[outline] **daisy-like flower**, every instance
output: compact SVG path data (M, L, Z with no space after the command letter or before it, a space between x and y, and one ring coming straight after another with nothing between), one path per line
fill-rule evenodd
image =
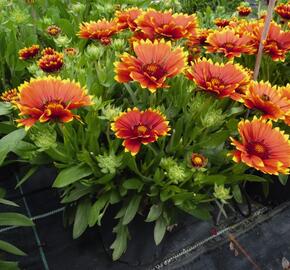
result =
M142 12L143 11L136 7L132 7L134 8L131 8L123 10L117 10L115 13L115 15L117 19L118 28L121 29L125 29L129 28L131 31L135 31L136 27L137 27L136 20L142 13Z
M11 89L4 92L0 95L0 100L5 101L3 102L8 102L13 103L18 100L18 92L16 88Z
M50 47L46 47L48 48L44 48L41 52L41 55L44 55L42 56L47 55L53 55L58 52L55 51L55 50Z
M229 25L230 24L230 20L221 18L217 18L214 20L214 24L219 27L223 28Z
M288 103L288 106L286 106L282 108L285 112L285 117L284 121L289 127L290 125L290 84L286 84L288 85L280 87L278 89L282 96L283 97L285 97Z
M283 119L285 114L284 109L285 107L289 106L287 99L281 95L280 91L278 90L276 86L271 86L270 82L266 82L260 81L262 82L251 81L244 97L243 98L245 106L251 109L256 109L262 112L263 114L262 118L274 120Z
M247 72L238 64L228 63L224 64L214 63L210 60L203 58L203 59L195 62L187 71L186 75L189 79L194 81L198 86L200 88L211 93L215 94L219 97L229 97L234 94L236 89L249 83L249 76Z
M20 111L20 116L24 117L18 120L19 125L23 125L27 128L31 127L38 121L42 123L50 121L69 122L75 118L79 120L79 116L74 114L71 110L86 106L91 105L91 100L87 93L86 89L82 88L79 84L68 80L62 80L62 78L49 76L44 78L31 79L30 82L26 82L19 87L19 99L16 104Z
M277 6L276 5L275 11L281 18L287 21L290 20L290 2L286 3L282 3Z
M213 30L211 29L201 28L197 30L196 34L190 37L187 43L187 45L188 47L203 46L207 45L207 43L206 41L209 34L213 32Z
M19 50L18 55L19 55L19 59L23 60L27 60L32 58L36 56L39 52L40 48L39 45L31 45L33 46L26 48L28 47L22 48L23 49Z
M252 11L251 7L245 6L239 6L238 8L237 6L237 11L239 14L239 16L244 17L248 16Z
M111 37L116 33L119 31L117 21L115 20L108 21L104 19L95 22L93 21L89 22L85 22L80 25L80 30L77 35L81 38L86 39L90 39L99 40L103 45L107 45L111 43Z
M54 37L57 36L61 33L61 29L57 26L56 25L52 25L48 27L47 30L46 30L49 35Z
M191 163L194 168L202 168L206 166L208 162L208 159L201 154L197 153L192 153L191 158Z
M285 135L284 131L280 131L279 128L273 128L271 121L262 120L255 117L252 121L247 120L245 121L241 121L238 125L238 130L242 140L241 142L231 138L232 143L237 149L232 153L234 162L243 162L249 166L268 174L289 174L290 158L290 146L289 135Z
M132 110L130 109L126 112L119 115L111 125L111 129L114 131L117 138L124 139L123 144L125 151L129 152L133 155L136 155L140 150L142 144L146 144L154 142L160 137L167 135L170 129L168 123L165 118L160 112L156 110L148 109L144 111L141 111L137 108L133 108Z
M53 54L46 54L41 57L38 62L38 66L45 72L50 73L59 71L62 67L64 63L63 60L63 54L56 52Z
M139 42L134 42L133 47L136 57L126 53L121 56L121 61L116 63L115 64L116 81L123 83L131 81L138 81L142 88L148 88L150 92L155 92L159 88L170 87L165 83L165 79L175 76L183 71L186 65L187 56L180 47L172 49L170 41L166 42L163 40L151 42L150 40L142 40Z
M267 39L264 44L264 52L270 56L274 61L284 61L287 53L289 52L290 48L290 32L288 31L284 32L279 25L273 22L271 22L271 23ZM261 32L262 34L262 30L261 28Z
M65 48L64 50L64 53L69 56L75 56L78 52L76 48L71 48L73 47L69 48Z
M167 38L177 40L175 39L188 38L195 34L197 26L197 19L195 15L176 14L172 14L171 10L163 12L152 9L148 9L148 10L138 17L136 21L137 25L137 29L141 30L149 39L160 38Z
M235 57L240 57L242 53L243 54L250 54L254 53L254 50L251 44L251 37L247 35L243 35L241 36L231 29L224 29L221 31L215 31L208 36L207 41L208 45L206 46L207 48L207 53L220 53L224 54L227 58L231 59Z

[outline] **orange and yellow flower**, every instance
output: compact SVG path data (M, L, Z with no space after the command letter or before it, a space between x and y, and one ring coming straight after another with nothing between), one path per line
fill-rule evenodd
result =
M93 21L89 22L85 22L80 25L80 30L77 35L81 38L86 39L95 39L100 41L103 45L107 45L111 43L111 37L119 31L117 21L115 20L108 21L104 19L95 22Z
M24 117L18 120L19 124L28 128L32 126L38 121L42 123L50 121L69 122L75 118L79 120L79 116L74 114L71 110L86 106L91 105L91 99L87 94L86 90L77 83L66 80L61 80L63 79L49 76L44 78L31 79L30 82L26 82L19 87L19 99L16 104L20 111L20 116Z
M188 47L203 46L207 45L207 43L206 41L209 34L213 32L213 30L212 29L200 28L201 29L197 29L196 34L190 37L187 43L187 45Z
M237 149L232 153L234 162L243 162L249 166L268 174L289 174L290 158L290 146L289 135L285 135L284 132L279 130L279 128L273 128L271 121L254 118L252 121L247 120L245 121L241 121L238 126L238 130L242 140L241 142L231 138L232 143Z
M152 42L149 40L142 40L138 42L134 42L133 47L136 57L125 53L121 57L121 61L115 63L115 71L116 75L115 78L117 82L124 83L131 81L135 81L139 82L142 88L148 88L150 92L155 92L159 88L169 87L165 82L167 78L170 78L182 72L186 65L187 60L187 56L180 47L173 49L170 41L166 42L162 40Z
M70 48L66 48L64 49L64 53L69 56L75 56L78 52L79 51L75 48L71 47Z
M231 59L235 57L240 57L242 53L243 54L253 54L254 50L251 44L251 37L247 35L243 35L241 36L231 29L224 29L221 31L215 31L208 36L207 41L208 45L206 46L207 48L207 53L220 53L224 54L227 58Z
M284 121L289 127L290 125L290 84L285 85L287 86L279 87L278 89L282 96L286 98L288 103L288 106L286 106L282 108L285 112L285 117Z
M284 32L279 25L273 22L270 25L270 27L267 39L265 43L264 44L264 52L270 56L274 61L284 61L287 53L289 52L290 48L290 31L286 31Z
M208 159L201 154L197 153L192 153L191 158L191 163L194 168L203 168L207 165L208 161Z
M248 16L252 11L251 7L245 6L239 6L238 8L237 6L237 11L239 14L239 16L244 17Z
M171 10L163 12L152 9L148 9L148 10L138 17L136 21L137 25L137 29L141 30L149 39L160 38L176 39L187 38L195 34L197 26L197 19L195 15L176 14L172 14Z
M234 94L236 89L247 84L250 81L248 73L238 64L228 63L224 64L214 63L210 60L203 58L203 59L195 62L187 71L187 77L192 80L196 83L198 87L204 90L215 94L219 97L230 97Z
M13 103L18 100L18 92L16 88L12 88L14 89L7 90L0 95L0 100L5 101L3 102L8 102Z
M251 81L248 89L245 94L243 98L245 106L251 109L257 109L263 113L262 118L274 120L283 119L285 114L285 109L289 104L286 98L282 96L280 91L278 90L276 86L271 86L270 82L266 82L260 81L262 82Z
M131 31L135 31L135 30L137 26L136 19L142 14L142 10L138 9L140 8L132 7L134 8L131 8L123 10L117 10L115 13L115 15L117 19L118 28L121 29L125 29L129 28Z
M32 58L36 56L39 52L40 48L39 45L31 45L33 46L26 48L28 47L22 48L23 49L19 50L18 55L19 55L19 59L23 60L27 60Z
M41 52L41 55L44 55L42 56L47 55L53 55L58 52L55 51L55 50L50 47L46 47L48 48L44 48Z
M119 115L111 125L111 129L114 131L117 138L124 139L123 144L125 151L129 152L133 155L136 155L140 150L142 144L146 145L146 144L154 142L160 137L167 135L170 129L168 123L163 115L157 110L148 109L144 111L141 111L137 108L133 108L132 110L130 109L126 112Z
M38 64L39 68L43 70L45 72L50 73L59 71L62 67L64 63L63 60L63 54L56 52L53 54L46 54L41 57L38 62Z
M286 3L282 3L277 6L276 5L275 11L282 19L286 20L290 20L290 2Z
M57 26L56 25L52 25L48 27L47 30L46 30L49 35L54 37L57 36L61 33L61 29Z
M223 28L229 25L230 24L230 20L222 18L217 18L214 20L214 24L219 27Z

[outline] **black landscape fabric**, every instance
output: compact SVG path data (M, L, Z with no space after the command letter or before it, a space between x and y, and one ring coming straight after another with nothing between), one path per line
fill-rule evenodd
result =
M198 220L187 216L182 220L181 224L168 233L163 242L156 248L153 239L153 225L144 223L141 217L136 217L130 229L132 239L129 244L126 254L117 262L112 262L109 247L114 237L111 232L114 223L110 214L104 217L104 227L90 229L79 239L73 241L71 228L63 228L63 205L58 203L59 199L57 192L50 188L55 176L55 170L48 168L43 168L22 186L22 190L14 188L19 174L10 168L1 168L0 185L8 190L7 198L13 200L21 206L16 210L34 218L35 228L17 228L6 230L0 227L0 239L8 241L25 251L29 255L25 257L5 256L10 260L19 260L21 270L117 270L170 269L219 270L282 269L282 258L284 257L290 261L290 212L289 203L285 203L273 209L267 208L261 208L254 212L254 217L245 220L241 217L229 220L231 224L237 224L232 227L228 224L224 224L216 229L224 231L215 236L213 223ZM2 207L1 211L14 211L14 208ZM234 237L234 245L229 246L229 237Z

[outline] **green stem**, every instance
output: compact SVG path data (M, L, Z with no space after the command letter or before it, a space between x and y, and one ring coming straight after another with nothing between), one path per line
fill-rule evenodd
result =
M127 90L133 102L134 106L137 106L138 102L134 92L133 91L129 84L125 83L124 82L125 87Z
M156 156L158 156L158 153L156 149L155 149L150 143L146 145L154 154Z

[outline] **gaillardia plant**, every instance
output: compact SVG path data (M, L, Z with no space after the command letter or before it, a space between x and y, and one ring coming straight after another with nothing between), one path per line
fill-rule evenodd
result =
M116 9L113 5L86 10L83 4L75 4L70 11L71 20L62 25L63 19L57 24L61 31L48 18L42 22L43 38L34 46L15 51L15 57L25 68L25 78L32 77L27 82L6 86L1 97L0 110L6 126L10 125L5 140L13 140L13 147L0 151L2 163L9 152L15 153L22 160L32 164L33 168L47 164L55 166L58 172L53 187L59 190L62 202L70 214L68 219L73 225L73 238L81 236L88 227L101 226L104 215L117 221L113 231L117 235L111 246L114 260L118 259L125 252L130 235L130 227L137 215L154 224L153 238L158 245L172 226L180 223L180 218L186 214L203 219L211 219L211 209L231 204L241 194L240 189L246 181L262 182L266 185L270 174L285 177L289 173L290 159L289 129L290 117L290 98L285 67L289 49L289 30L275 22L271 22L268 38L262 41L264 55L258 80L252 76L264 26L264 19L244 17L252 11L244 6L237 9L241 17L212 19L200 17L199 23L195 14L176 13L172 10L121 6ZM287 16L287 9L279 6L275 12ZM21 136L15 145L15 129ZM253 10L250 16L256 17Z

